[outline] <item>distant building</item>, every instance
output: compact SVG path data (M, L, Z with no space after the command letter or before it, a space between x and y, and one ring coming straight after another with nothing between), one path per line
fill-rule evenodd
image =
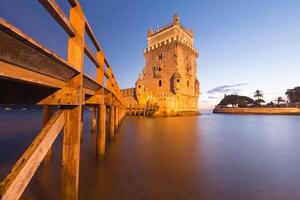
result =
M199 86L199 82L196 75L197 73L197 67L196 60L198 56L198 50L194 48L194 42L193 31L184 27L180 24L179 17L175 15L171 23L156 30L148 29L148 48L144 49L145 66L136 83L134 88L124 89L123 92L128 108L143 107L151 105L158 105L158 110L154 113L157 115L171 115L181 113L185 113L194 114L198 113L198 100L200 93Z

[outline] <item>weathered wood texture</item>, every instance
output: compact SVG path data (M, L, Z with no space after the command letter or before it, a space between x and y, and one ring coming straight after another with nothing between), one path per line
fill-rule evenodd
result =
M0 199L19 199L32 177L43 160L47 161L46 154L51 155L51 147L60 130L64 127L64 133L62 153L61 192L60 199L78 199L79 166L80 154L80 144L83 127L83 105L88 104L98 108L93 111L93 128L97 133L97 155L102 158L105 152L106 136L105 130L106 122L106 105L111 106L109 118L110 132L111 139L114 135L116 125L119 121L119 113L114 107L125 107L125 102L114 75L110 66L80 5L77 0L68 0L71 7L69 20L65 15L55 0L38 0L69 35L68 46L68 61L66 61L0 17L0 104L34 104L43 105L43 129L30 146L15 165L8 176L0 185ZM94 80L84 73L84 52L96 66L96 79ZM89 49L85 42L85 30L98 51L95 54ZM51 117L50 105L60 106L58 111ZM98 115L96 119L96 110Z
M97 119L98 125L97 129L96 146L96 151L97 157L101 159L103 158L105 153L106 139L106 105L102 104L101 103L98 107L98 115Z
M64 13L61 9L57 4L55 0L39 0L40 2L48 11L53 17L61 26L69 35L70 37L74 37L75 35L75 31L73 27ZM75 1L70 1L71 5L75 5L74 2Z
M62 159L61 189L61 199L68 199L77 200L78 198L79 167L80 155L80 144L82 129L82 114L83 92L83 70L84 48L84 31L85 25L83 12L79 5L75 6L77 7L72 7L70 11L70 21L74 28L76 32L76 37L69 38L68 45L68 61L81 73L68 82L68 86L71 87L76 88L80 93L78 101L79 101L79 105L65 110L65 114L66 122L64 132Z
M53 113L53 112L50 106L46 105L44 106L43 107L43 127L47 125L48 121L50 120ZM52 147L50 147L50 148L44 159L44 162L42 162L46 165L50 163L52 154Z
M60 110L55 113L41 131L14 166L9 174L0 185L0 189L1 199L6 200L12 200L19 199L34 174L43 160L45 156L60 132L64 125L64 110Z
M115 110L114 118L115 132L118 128L119 120L119 108L117 107L115 107L114 112Z
M94 105L92 108L92 125L91 132L92 134L96 133L97 123L97 109Z
M114 106L110 106L109 117L109 129L110 139L113 139L114 138L115 130L115 108Z

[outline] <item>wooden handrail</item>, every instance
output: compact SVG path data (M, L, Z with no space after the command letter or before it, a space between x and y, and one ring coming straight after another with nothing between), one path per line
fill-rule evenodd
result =
M39 0L39 1L45 8L53 17L60 25L68 34L70 37L74 37L75 35L75 31L73 27L64 13L61 9L57 4L55 0Z
M85 44L84 49L84 51L86 54L96 66L96 67L100 67L100 65L96 58L94 54L87 45L88 44Z
M102 51L102 50L99 43L98 42L92 29L90 25L89 24L88 20L86 18L85 21L85 30L90 38L94 45L97 50L98 51Z

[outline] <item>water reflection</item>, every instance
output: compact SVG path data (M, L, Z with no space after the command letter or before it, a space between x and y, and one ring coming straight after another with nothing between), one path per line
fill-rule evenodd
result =
M105 159L100 163L95 161L95 135L90 134L90 113L85 113L84 133L82 143L80 178L80 199L217 199L243 199L247 200L260 199L300 199L300 194L298 190L300 186L300 158L298 154L300 139L298 132L300 125L298 116L247 116L225 115L204 115L199 117L159 118L155 119L135 118L126 119L118 131L117 138L109 145ZM30 125L23 122L20 116L13 119L24 125L15 127L9 131L7 128L12 118L7 119L4 124L2 113L0 126L1 134L1 151L0 168L2 177L5 172L6 165L14 160L12 153L6 154L11 148L11 144L18 144L16 149L22 149L34 135L25 133L38 132L40 125L35 125L39 122L38 113L30 114ZM25 192L36 199L57 199L59 192L60 165L61 153L61 136L55 143L54 159L49 167L42 166Z

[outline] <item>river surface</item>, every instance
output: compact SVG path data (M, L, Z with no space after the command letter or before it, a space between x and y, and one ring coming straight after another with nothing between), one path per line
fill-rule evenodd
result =
M124 121L119 129L115 140L108 145L106 158L101 162L95 160L95 135L90 134L91 124L91 113L86 110L81 150L79 195L80 199L147 200L183 200L187 199L216 200L300 200L300 116L271 116L237 115L205 114L198 117L146 118L128 118ZM41 126L41 111L0 111L0 179L4 177L13 164L40 130ZM59 188L62 133L54 144L53 160L49 166L41 166L25 192L29 196L35 199L59 199Z

